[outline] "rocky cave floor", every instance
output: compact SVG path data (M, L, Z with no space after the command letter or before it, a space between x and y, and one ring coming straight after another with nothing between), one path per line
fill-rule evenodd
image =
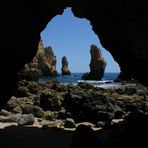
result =
M41 129L45 131L51 130L68 132L70 133L69 137L71 137L69 146L62 146L65 147L98 147L98 145L101 147L116 147L118 146L123 147L136 144L136 147L144 145L147 141L148 126L148 88L138 83L132 86L128 85L127 87L114 89L106 89L92 86L91 84L80 83L76 86L71 84L67 85L63 85L56 81L49 81L45 83L38 83L33 81L29 81L23 80L18 83L18 86L16 91L8 102L6 106L1 110L0 115L0 126L2 131L0 133L0 139L3 139L3 132L7 133L12 126L14 130L17 126L19 129L32 127Z

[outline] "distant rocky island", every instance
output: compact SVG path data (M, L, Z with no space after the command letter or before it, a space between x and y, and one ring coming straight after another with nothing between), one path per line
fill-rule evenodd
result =
M62 61L62 65L61 72L62 70L62 75L70 75L71 73L68 67L68 61L66 56L63 56Z
M105 69L107 64L107 63L103 57L103 56L100 49L95 45L93 43L90 48L91 60L89 66L90 66L90 70L89 74L88 72L83 75L82 78L82 79L87 80L101 80L103 78Z
M23 80L23 79L36 81L37 80L41 77L44 76L50 76L52 77L59 76L59 75L56 68L57 62L57 60L53 50L51 46L45 47L44 46L42 41L41 39L38 45L38 50L36 54L36 55L31 62L24 65L24 66L18 73L19 80ZM90 47L91 60L89 65L90 69L90 72L84 73L84 75L82 77L83 80L100 80L103 78L105 69L107 64L107 63L103 57L101 51L96 45L92 44ZM61 62L61 74L62 76L67 75L71 75L71 71L69 70L67 57L65 56L63 56Z

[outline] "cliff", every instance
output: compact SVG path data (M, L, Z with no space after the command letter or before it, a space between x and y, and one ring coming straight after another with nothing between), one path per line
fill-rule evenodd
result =
M57 76L58 74L56 70L56 56L55 56L51 47L48 47L44 48L44 46L42 42L42 40L41 39L38 45L38 50L36 55L30 63L25 64L23 68L18 72L19 78L19 79L36 80L40 77L43 76Z

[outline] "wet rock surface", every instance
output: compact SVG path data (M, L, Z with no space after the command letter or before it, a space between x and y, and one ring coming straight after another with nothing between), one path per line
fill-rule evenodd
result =
M5 107L9 99L12 95L16 87L17 77L17 73L24 64L32 60L36 53L41 31L45 28L47 23L55 16L62 13L67 6L71 6L75 16L88 19L93 27L94 32L98 35L103 46L110 51L114 58L120 65L122 72L120 78L127 79L131 79L131 77L137 78L141 82L146 85L148 85L148 79L147 77L148 73L145 69L147 62L148 64L147 43L147 37L148 31L147 27L148 21L147 17L148 15L148 11L146 1L129 1L121 0L120 2L114 1L100 1L96 0L92 1L83 1L83 0L67 2L65 0L55 1L57 0L51 1L43 0L42 2L38 1L34 2L21 0L21 2L17 0L13 1L2 0L0 3L1 33L1 54L0 63L1 71L0 75L1 79L0 108ZM140 147L144 147L147 143L148 124L147 119L148 119L147 112L147 89L143 88L138 88L137 94L124 94L122 90L107 92L103 90L103 94L109 95L115 99L118 105L125 113L125 122L123 122L119 125L115 126L108 124L105 125L105 129L99 135L99 141L100 139L99 147L112 147L114 148L119 147L123 148L131 146ZM40 140L33 139L33 141L29 141L30 137L29 134L25 138L28 139L24 142L24 137L20 137L22 134L22 130L21 131L16 142L20 148L19 142L24 144L20 146L23 148L27 147L30 148L34 147L34 143L36 143L36 148L44 146L41 141L45 139L41 137L41 130L38 134L38 139ZM25 98L15 101L18 104L27 104L40 104L40 95L41 91L36 91L35 94L31 92L19 96L27 97L33 94L29 100ZM8 139L3 139L6 134L8 134L6 138L15 136L16 132L12 130L14 134L10 134L11 129L7 129L0 132L1 145L5 144L6 148L15 147L12 137L8 143ZM45 140L44 143L49 143L48 147L56 146L59 147L63 140L59 139L60 141L58 146L51 136ZM63 88L66 90L65 86L58 86L54 86L56 92L59 92L62 97L66 93L61 93ZM49 84L40 86L42 91L45 91L52 87L46 88ZM6 109L11 110L13 106L17 107L13 101L11 103L12 107ZM31 133L37 134L33 129ZM34 70L33 75L38 74ZM93 133L89 129L87 133ZM6 62L2 59L7 58ZM93 137L94 134L89 134ZM50 137L53 140L49 141ZM12 99L15 100L17 96ZM23 132L27 130L24 128ZM69 88L73 90L73 87ZM136 105L136 111L134 108Z

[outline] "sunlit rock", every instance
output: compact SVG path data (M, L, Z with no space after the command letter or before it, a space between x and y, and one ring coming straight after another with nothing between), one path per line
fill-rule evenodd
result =
M71 73L68 67L68 61L66 57L67 56L63 56L62 61L62 65L61 72L62 70L62 75L70 75Z
M25 65L18 74L21 80L22 79L33 80L37 80L39 77L44 76L57 76L58 74L56 68L56 56L55 56L53 51L51 47L50 46L45 48L44 47L43 42L42 44L42 40L41 39L38 46L38 50L36 55L30 63L25 64Z
M89 65L90 67L90 71L89 73L85 73L82 77L82 79L89 80L101 80L103 78L105 69L107 64L102 55L101 51L97 46L93 44L94 45L91 45L90 51L91 57L91 61Z

